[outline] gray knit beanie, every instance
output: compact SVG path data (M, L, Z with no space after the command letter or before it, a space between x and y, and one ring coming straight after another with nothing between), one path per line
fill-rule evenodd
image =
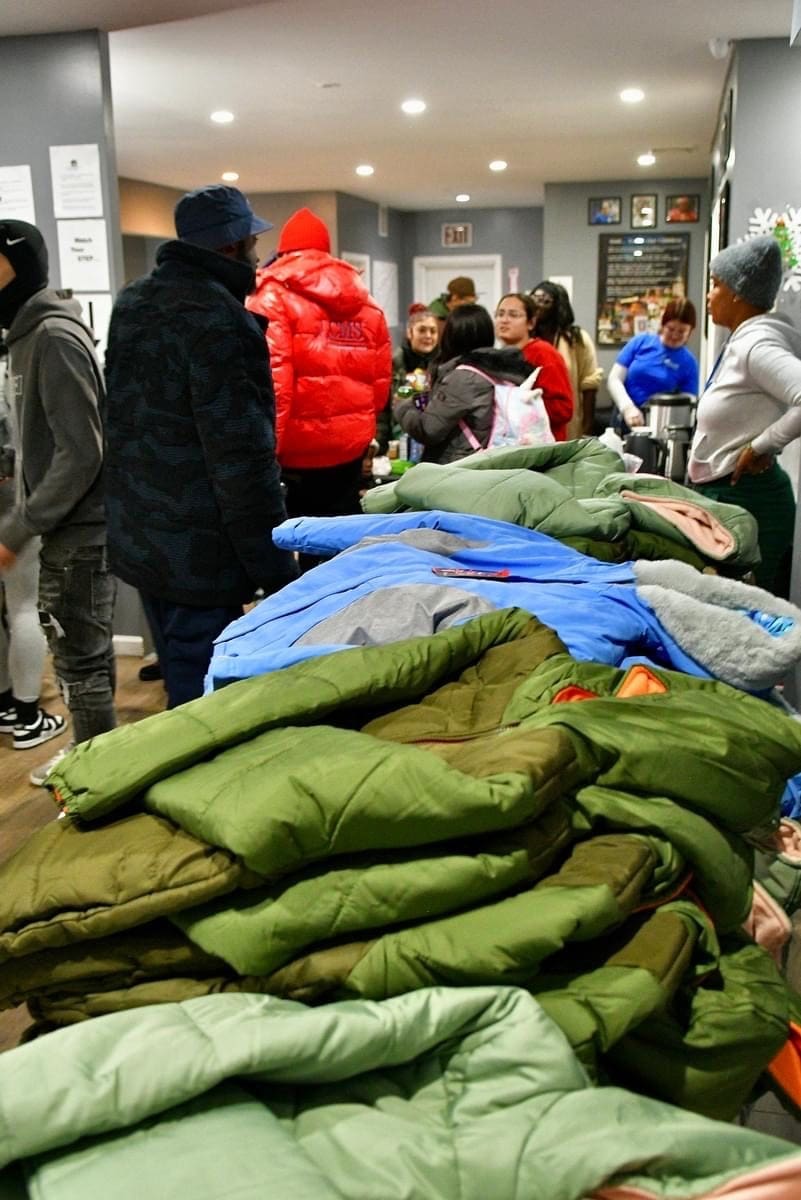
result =
M766 310L772 309L781 283L783 269L780 247L773 236L760 236L726 248L714 257L710 264L710 274L729 286L734 292L755 307Z

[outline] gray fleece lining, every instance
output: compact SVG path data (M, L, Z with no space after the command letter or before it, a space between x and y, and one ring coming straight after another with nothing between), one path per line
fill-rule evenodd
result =
M345 554L369 545L384 543L400 543L422 550L448 557L464 549L485 547L488 543L484 541L471 540L447 531L429 528L415 528L393 533L365 537L353 545L345 549L340 553Z
M320 622L298 640L295 645L341 645L364 646L390 643L407 638L432 634L488 612L496 611L496 607L479 596L451 585L435 584L408 584L395 587L383 587L355 601L343 610Z
M801 609L759 588L718 576L702 574L687 564L666 560L657 562L639 561L634 564L638 593L650 606L667 631L693 659L719 679L741 689L752 691L769 689L781 681L801 658ZM742 610L758 610L795 619L795 626L777 637L760 626Z

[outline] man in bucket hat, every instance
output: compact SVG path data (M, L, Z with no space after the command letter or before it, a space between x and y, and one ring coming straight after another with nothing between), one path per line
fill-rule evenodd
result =
M270 594L297 574L292 555L273 546L271 530L286 517L275 453L275 405L263 324L243 304L255 281L257 235L272 227L254 214L245 196L236 188L214 184L188 192L174 209L177 238L159 247L153 273L124 288L112 312L107 351L107 504L109 548L114 571L140 591L159 657L170 708L201 695L214 640L259 588Z

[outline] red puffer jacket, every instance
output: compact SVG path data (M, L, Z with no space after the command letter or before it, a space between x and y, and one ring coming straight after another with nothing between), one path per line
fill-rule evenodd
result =
M267 333L276 401L277 455L282 467L299 469L324 468L352 461L364 453L375 433L376 415L386 403L391 377L391 343L383 312L370 297L355 268L319 249L287 252L257 274L257 288L247 301L248 308L270 320Z

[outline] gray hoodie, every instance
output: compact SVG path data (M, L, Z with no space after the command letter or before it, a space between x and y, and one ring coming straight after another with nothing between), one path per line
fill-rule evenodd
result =
M783 313L769 313L750 318L741 323L727 341L708 385L702 394L697 411L697 423L689 466L690 479L696 483L719 479L731 473L744 446L750 443L757 454L777 454L801 433L801 333Z
M9 351L10 394L18 433L16 475L16 500L13 510L0 518L0 542L17 553L32 536L42 535L44 547L74 547L105 543L105 522L102 475L103 451L101 408L104 396L101 372L95 356L92 335L80 318L80 306L74 301L61 299L53 289L38 291L21 306L5 336Z

